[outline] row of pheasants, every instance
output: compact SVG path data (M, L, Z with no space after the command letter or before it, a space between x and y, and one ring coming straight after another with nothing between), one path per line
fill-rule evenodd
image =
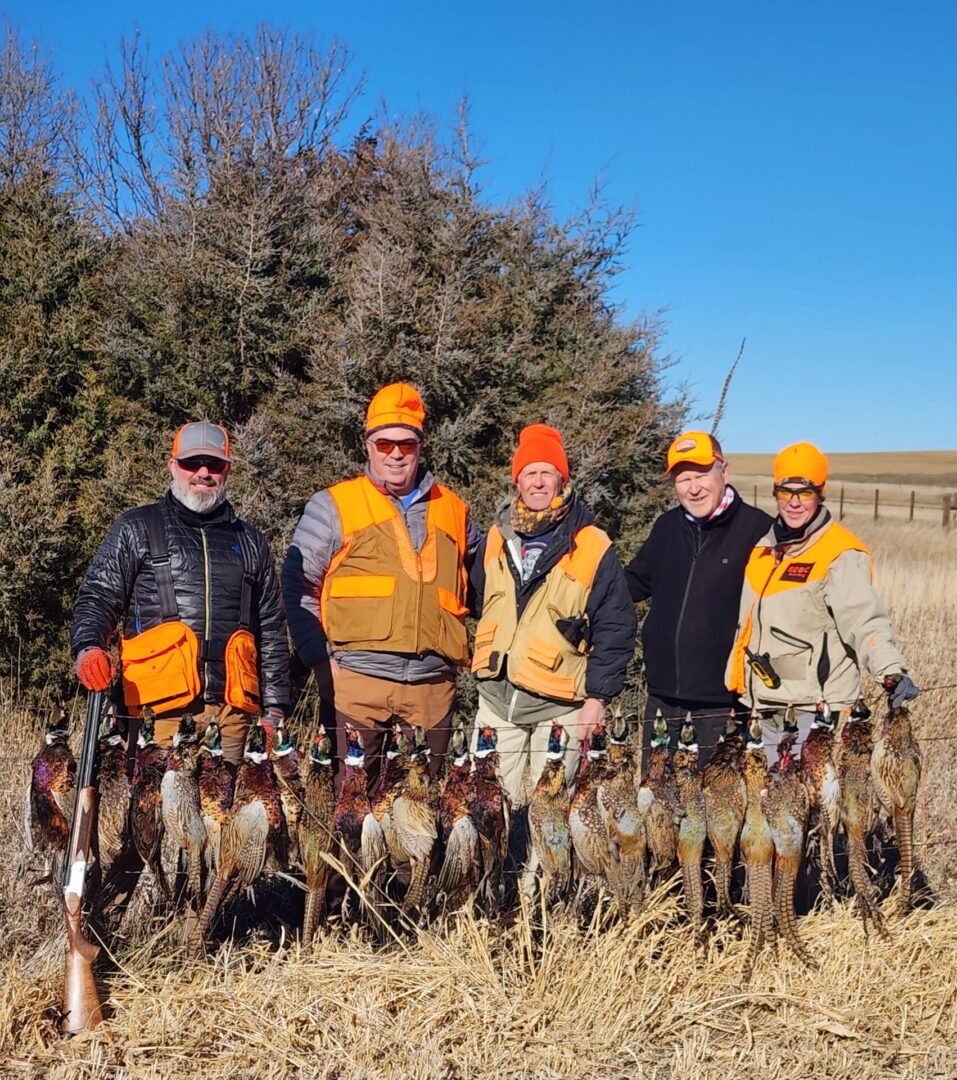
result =
M377 780L369 786L361 730L347 727L347 751L337 792L334 786L331 738L320 725L303 764L284 726L271 741L258 721L249 730L242 764L235 775L223 761L219 727L212 721L201 734L186 715L169 749L155 743L149 711L141 720L131 780L127 778L125 735L117 718L109 716L100 738L98 839L102 906L117 902L123 874L110 871L136 861L150 867L162 896L172 897L162 852L173 848L184 871L186 900L200 913L189 951L199 954L220 908L265 872L300 870L307 890L302 939L308 944L320 919L333 867L352 886L343 910L384 932L394 910L422 918L439 906L449 909L474 898L485 911L500 907L509 834L510 804L498 778L495 731L482 728L470 753L464 726L454 728L442 781L430 777L428 747L421 731L409 738L396 725ZM862 918L884 934L883 921L866 865L866 846L879 802L892 821L900 853L902 903L910 902L913 855L913 819L921 764L906 709L889 709L876 741L866 708L854 708L838 734L823 703L799 755L794 751L797 734L786 727L775 764L768 768L757 717L744 736L732 718L707 767L700 772L693 722L686 722L673 754L664 719L657 719L646 774L640 775L635 735L621 717L594 729L581 754L573 786L566 779L567 734L558 724L552 726L545 765L529 801L530 852L522 886L527 893L538 878L545 901L607 888L623 915L640 909L649 885L680 866L687 912L698 940L703 931L702 863L706 839L710 841L718 915L732 915L731 878L738 850L746 867L752 930L745 975L749 977L759 950L778 932L804 962L811 960L797 933L793 891L808 837L814 837L825 891L835 886L834 837L840 827L846 831L850 877ZM29 845L46 858L48 870L65 849L76 771L63 719L50 727L33 765L27 812ZM397 870L409 881L395 903L390 872Z

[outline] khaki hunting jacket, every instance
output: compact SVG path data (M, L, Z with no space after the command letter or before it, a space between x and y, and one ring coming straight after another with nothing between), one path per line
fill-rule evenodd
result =
M727 686L748 705L763 708L794 706L812 709L823 697L833 709L846 708L859 694L861 665L877 677L906 671L906 662L896 642L886 610L873 587L873 566L867 547L822 509L805 538L791 545L778 546L773 529L757 543L748 561L742 590L736 640L727 667ZM782 684L770 689L750 665L746 649L759 656L765 654Z

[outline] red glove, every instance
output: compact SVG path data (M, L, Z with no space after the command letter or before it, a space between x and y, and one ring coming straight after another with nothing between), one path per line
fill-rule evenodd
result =
M103 691L107 689L112 681L115 674L115 664L111 655L102 648L95 646L84 648L77 657L75 666L78 679L85 688L90 691Z

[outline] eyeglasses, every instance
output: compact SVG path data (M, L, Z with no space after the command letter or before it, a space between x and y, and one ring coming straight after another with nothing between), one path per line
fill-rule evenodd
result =
M418 450L420 443L418 439L412 438L400 440L395 440L384 438L379 438L370 440L378 452L384 455L388 455L392 453L395 448L398 447L402 456L410 456Z
M178 460L177 463L178 467L187 472L193 473L197 472L205 466L208 472L212 474L224 473L229 463L219 458L208 456L196 456Z
M794 498L798 498L800 502L804 503L812 501L816 498L820 497L820 489L812 486L797 488L791 488L776 484L773 488L773 495L778 501L789 502Z

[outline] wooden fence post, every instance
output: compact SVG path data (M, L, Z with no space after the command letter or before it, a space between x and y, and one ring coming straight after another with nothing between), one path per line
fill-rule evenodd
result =
M913 489L910 494L910 498L909 521L913 522L914 518L915 502L915 492Z
M945 494L942 498L942 519L943 527L946 531L950 527L951 505L951 496Z
M753 488L753 504L756 508L758 504L757 484L755 484Z
M839 521L843 521L844 517L844 505L845 489L842 484L840 491Z
M879 488L875 488L874 497L874 521L878 521L879 511Z

